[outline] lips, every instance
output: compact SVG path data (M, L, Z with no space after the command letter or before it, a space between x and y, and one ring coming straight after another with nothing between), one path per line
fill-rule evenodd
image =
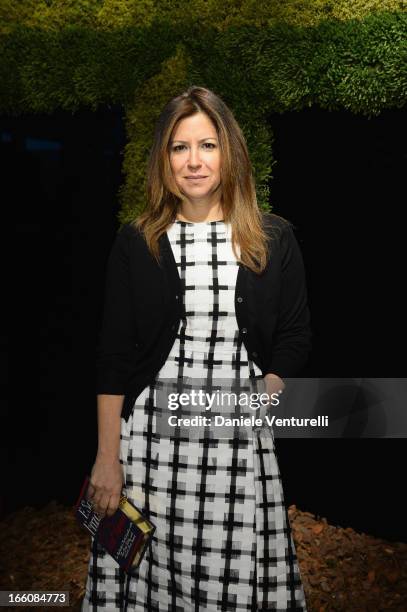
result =
M185 178L190 179L194 179L192 180L207 178L206 176L200 175L193 175L185 177Z

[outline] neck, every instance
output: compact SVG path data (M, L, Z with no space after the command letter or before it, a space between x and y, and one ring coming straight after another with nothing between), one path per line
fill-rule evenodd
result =
M195 223L217 221L223 220L223 212L220 204L208 205L201 206L197 204L184 203L178 208L177 217L178 220Z

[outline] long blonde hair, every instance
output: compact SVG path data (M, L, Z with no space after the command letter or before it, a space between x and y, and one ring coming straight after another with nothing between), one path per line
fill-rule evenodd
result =
M207 114L216 129L219 142L221 158L221 205L224 221L231 224L233 248L235 255L242 264L259 275L266 266L268 254L267 236L262 223L262 214L258 206L252 169L245 138L231 111L217 95L208 89L192 85L183 93L173 98L166 104L157 121L147 168L147 205L144 211L132 222L143 234L149 250L159 263L159 238L175 220L180 204L185 198L178 188L172 174L169 157L170 139L175 128L182 119L200 112ZM240 257L237 256L235 244L240 246Z

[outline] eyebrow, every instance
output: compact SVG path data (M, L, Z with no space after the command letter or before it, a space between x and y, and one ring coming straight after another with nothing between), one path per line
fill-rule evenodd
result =
M176 140L170 140L171 144L175 142L183 143L184 144L188 144L188 141ZM216 140L216 137L205 137L207 138L203 138L198 141L200 143L206 140L212 139Z

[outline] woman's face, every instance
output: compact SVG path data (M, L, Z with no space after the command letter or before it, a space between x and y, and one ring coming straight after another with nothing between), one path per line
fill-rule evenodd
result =
M182 119L175 128L170 143L170 163L173 175L179 189L192 203L196 202L200 204L211 203L212 195L220 184L220 155L219 144L216 129L207 115L199 112L191 116ZM204 178L188 178L200 176Z

